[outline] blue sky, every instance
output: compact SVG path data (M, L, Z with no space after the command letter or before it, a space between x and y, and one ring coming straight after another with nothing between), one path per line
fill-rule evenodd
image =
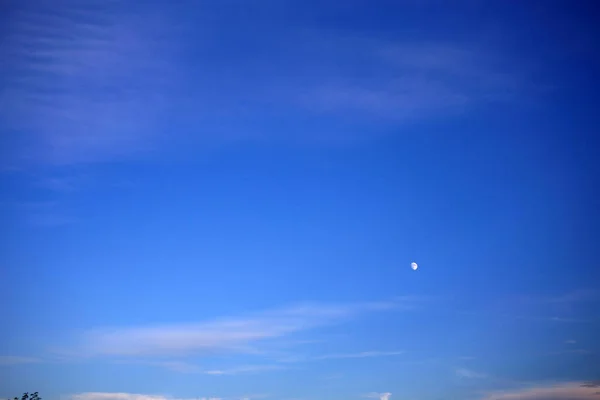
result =
M469 399L574 400L599 398L591 381L599 379L600 332L599 205L593 189L600 186L597 152L597 12L594 2L410 1L140 1L6 1L2 6L0 58L0 168L2 236L0 243L0 399L38 390L45 400L273 399L278 400L362 399L400 400Z

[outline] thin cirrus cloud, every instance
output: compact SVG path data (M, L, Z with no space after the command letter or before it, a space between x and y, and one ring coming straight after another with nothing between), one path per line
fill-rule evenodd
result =
M114 363L119 364L140 364L157 367L163 368L169 370L180 373L189 374L194 374L205 373L205 371L199 366L195 364L184 361L173 360L163 361L133 360L119 360Z
M600 293L598 290L584 289L579 290L560 296L548 297L542 298L539 300L545 303L566 304L580 303L587 302L591 302L600 300Z
M517 302L521 304L532 305L570 305L600 301L600 291L592 289L581 288L583 289L580 289L561 294L550 296L521 296L514 299Z
M228 368L216 369L205 369L196 364L184 361L151 361L137 360L133 361L129 360L122 360L117 363L126 364L141 364L163 368L175 372L186 374L200 374L217 376L224 375L230 375L249 374L286 369L286 367L281 365L245 365Z
M106 4L101 8L68 1L58 5L51 3L39 3L34 6L23 3L13 12L2 52L4 62L2 71L8 85L1 96L8 130L17 135L32 131L36 132L35 141L38 147L32 150L37 157L47 157L47 161L66 163L99 159L143 148L156 132L152 127L161 117L177 83L177 70L172 53L176 47L166 21L150 11L143 14L124 13L115 3Z
M140 364L164 368L176 372L187 374L228 375L233 375L255 373L288 369L290 364L309 362L313 361L343 359L354 359L398 356L406 353L403 351L366 351L364 352L327 354L313 357L303 356L292 356L275 360L277 364L251 365L245 365L228 368L212 369L208 369L202 368L198 365L190 362L177 360L165 361L151 361L138 359L134 360L121 360L117 363L132 364Z
M418 300L408 297L384 302L374 302L339 305L308 304L268 311L240 318L224 318L212 321L190 324L104 329L93 330L83 336L81 346L74 353L89 356L180 356L196 354L204 352L233 352L252 353L257 351L255 346L265 340L278 338L313 328L335 324L369 312L397 309L413 308Z
M482 398L482 400L596 400L600 399L600 385L595 383L577 382L569 382L560 384L534 387L509 391L501 391L490 393Z
M276 115L338 115L365 116L395 123L436 114L461 111L471 104L491 100L514 100L524 89L526 80L480 47L444 42L422 42L417 38L399 44L359 37L345 37L316 29L283 29L280 35L260 39L264 46L273 46L269 57L280 57L278 74L269 74L269 66L274 62L258 55L212 54L210 48L219 47L218 38L230 15L226 10L198 10L198 19L183 19L184 12L173 2L171 10L158 12L150 6L123 10L116 2L96 7L88 3L66 1L31 5L22 2L13 13L0 55L4 61L0 69L6 87L2 95L4 128L9 132L6 148L15 148L25 161L59 164L87 163L132 157L162 148L165 143L202 143L252 137L264 138L262 125L250 127L244 118L270 120L269 104L287 108ZM232 77L224 73L234 64L237 70L248 70L254 74L251 80ZM300 136L320 140L326 132L302 132ZM192 133L174 127L193 126ZM278 130L270 135L293 135ZM210 21L197 21L211 14ZM347 140L347 134L335 140ZM204 55L195 59L190 54Z
M402 351L367 351L363 352L353 353L348 353L328 354L320 356L314 357L315 360L340 359L357 358L361 358L382 357L403 355L406 352Z
M263 372L283 370L288 369L290 364L324 360L347 359L354 359L397 356L406 353L402 351L364 351L366 352L329 354L311 357L303 356L293 356L276 360L277 364L251 365L245 365L228 368L212 369L205 369L196 364L184 361L150 361L137 359L135 360L121 360L117 363L134 363L164 368L172 371L187 374L224 375L229 375L250 374Z
M374 357L387 357L398 356L406 353L403 351L362 351L364 352L344 353L336 353L313 356L306 356L294 355L278 358L277 362L286 364L297 363L326 360L345 359L376 358Z
M358 79L343 74L343 71L336 71L337 77L330 76L306 101L327 111L351 111L389 118L395 121L401 121L463 110L471 104L486 101L514 100L525 91L533 93L533 88L528 89L521 72L516 71L500 57L476 46L446 42L419 41L394 43L373 41L361 39L334 39L337 54L341 59L346 56L344 49L351 49L354 55L357 43L368 60L368 64L377 70L377 78L362 76Z
M461 377L459 378L476 379L480 379L485 378L488 376L487 375L470 369L464 368L456 368L455 371L456 376Z
M227 369L223 369L209 370L203 371L204 374L213 375L232 375L263 372L268 371L272 371L286 369L284 366L278 365L248 365L246 366L241 366Z
M27 364L38 363L43 361L39 358L34 357L14 356L0 356L0 365L8 365Z

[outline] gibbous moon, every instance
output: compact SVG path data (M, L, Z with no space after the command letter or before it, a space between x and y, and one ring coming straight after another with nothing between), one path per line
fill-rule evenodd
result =
M417 270L418 266L416 262L411 262L411 267L413 270Z

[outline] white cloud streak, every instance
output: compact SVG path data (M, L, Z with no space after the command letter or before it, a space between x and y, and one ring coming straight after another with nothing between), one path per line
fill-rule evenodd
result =
M561 384L535 387L508 391L501 391L490 393L483 397L482 400L596 400L600 399L600 387L597 385L587 385L582 382L570 382Z
M227 368L215 369L216 368L211 369L203 368L199 365L194 363L178 360L156 361L151 361L138 359L136 360L120 360L115 363L121 364L139 364L163 368L172 371L185 374L201 374L218 376L219 375L232 375L256 373L262 372L287 369L287 367L280 365L245 365Z
M205 373L205 371L199 366L195 364L183 361L140 361L122 360L117 363L132 364L140 364L158 367L167 369L176 372L188 374L194 374Z
M354 353L350 353L328 354L319 356L312 358L315 360L337 359L360 358L385 357L390 356L394 356L401 355L405 353L404 351L366 351L364 352Z
M365 397L374 399L385 400L389 400L392 395L392 393L388 392L379 393L377 392L373 392L366 395L365 396Z
M203 371L203 373L210 375L233 375L251 373L255 373L269 371L282 370L287 368L280 365L249 365L247 366L243 366L225 369Z
M264 372L269 371L283 370L290 368L284 364L336 359L354 359L397 356L406 353L402 351L365 351L367 352L328 354L312 357L303 357L297 356L277 360L280 364L254 365L244 365L230 368L210 369L202 369L199 365L189 362L176 360L166 361L126 360L119 361L119 363L134 364L140 364L164 368L176 372L188 374L227 375L233 375Z
M407 307L415 304L413 300L401 299L395 301L351 304L343 305L330 305L308 304L264 312L239 318L224 318L211 321L188 324L104 329L96 329L85 334L79 351L86 356L148 356L183 355L206 352L254 352L253 345L261 341L277 338L297 332L340 322L368 312Z

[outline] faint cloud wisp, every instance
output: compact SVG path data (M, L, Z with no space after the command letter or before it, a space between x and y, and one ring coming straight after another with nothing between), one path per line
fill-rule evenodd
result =
M457 43L423 41L416 38L406 43L346 36L318 30L304 36L305 29L294 30L286 41L269 43L272 47L269 59L239 60L238 68L273 65L274 54L287 79L280 80L268 73L254 76L255 83L244 82L244 88L228 83L230 76L218 73L224 68L208 69L202 60L191 61L188 54L202 52L205 45L218 46L197 25L183 17L190 11L173 2L166 10L158 10L150 5L123 8L119 2L110 2L99 8L87 3L65 1L58 5L18 3L0 51L0 74L6 87L0 98L4 128L13 134L6 144L19 147L22 161L58 165L103 162L156 151L174 143L194 143L202 146L224 137L261 139L265 134L271 139L293 134L283 131L264 133L272 116L268 110L257 108L238 110L249 96L255 104L276 104L288 108L283 113L303 118L315 112L332 116L375 118L379 124L396 123L462 111L471 105L491 101L513 101L529 89L525 79L514 69L514 65L480 47ZM251 130L243 124L222 128L223 122L206 122L214 115L253 115L252 120L266 119ZM320 142L325 132L302 132L309 140ZM193 133L173 129L175 121L181 125L194 126ZM210 63L228 67L233 60L217 58ZM198 6L196 19L203 18L203 8Z
M150 139L159 133L155 128L167 109L167 99L171 97L178 84L175 62L176 42L172 41L174 31L164 17L148 8L132 13L112 2L99 9L88 4L66 1L57 6L43 3L32 5L21 2L12 15L10 29L5 38L1 54L4 62L1 70L7 84L0 101L3 105L3 113L11 132L22 134L36 133L26 156L53 163L64 164L108 159L147 148Z
M482 373L477 372L469 369L463 368L455 368L455 373L458 377L462 378L475 379L479 379L487 377L487 375Z
M84 355L140 356L161 355L183 355L201 352L255 352L253 345L261 341L276 338L317 327L335 324L368 312L373 312L406 307L411 301L397 301L362 303L342 305L327 305L309 304L268 311L240 318L224 318L207 322L191 324L105 329L96 329L85 334L79 351ZM380 354L364 353L358 356L366 357Z
M535 387L523 389L519 389L510 391L500 391L488 394L481 400L596 400L600 399L600 386L594 383L580 382L569 382L561 384Z
M395 356L404 354L404 351L391 351L387 352L383 351L365 351L367 352L352 353L330 354L315 357L314 359L316 360L337 359L358 358L385 357L388 356Z
M373 399L385 400L389 400L392 395L392 393L388 392L379 393L377 392L373 392L363 396L365 397Z
M29 364L42 362L42 360L38 358L34 357L12 356L0 356L0 365L6 365Z

